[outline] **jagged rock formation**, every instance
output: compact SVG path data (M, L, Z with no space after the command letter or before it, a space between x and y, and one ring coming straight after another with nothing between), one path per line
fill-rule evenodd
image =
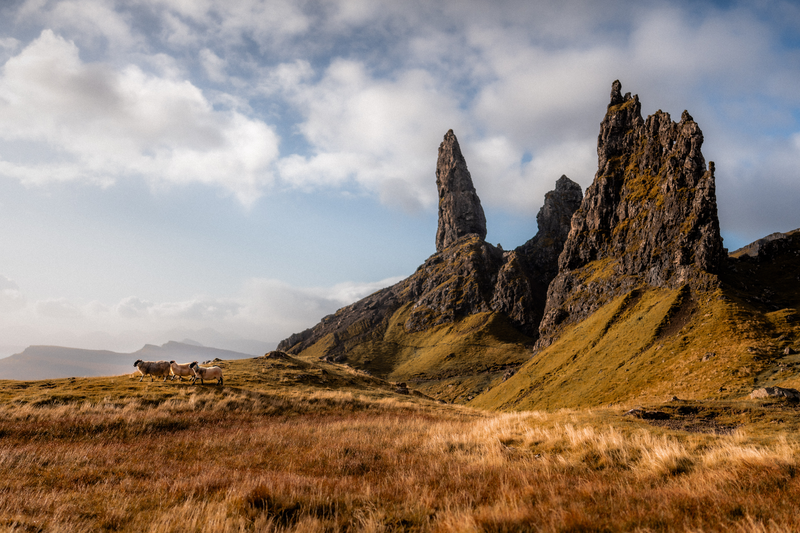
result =
M726 257L718 229L713 162L707 165L701 153L703 134L687 111L676 124L662 111L642 120L638 97L621 93L621 84L615 81L598 139L598 171L584 198L579 187L563 176L548 195L538 216L539 233L517 249L507 252L484 241L483 212L476 197L455 207L453 191L474 193L462 154L450 131L442 144L437 170L442 198L437 250L413 275L323 319L317 326L281 342L280 350L341 361L397 382L407 382L437 398L489 409L549 409L597 405L648 398L743 398L756 387L797 386L800 364L799 274L800 230L765 238Z
M574 212L580 207L583 196L581 187L563 174L556 184L556 189L545 194L545 200L537 216L538 232L533 238L515 250L504 254L504 263L498 273L493 299L490 306L493 310L507 314L520 330L533 337L537 337L539 324L542 318L548 287L558 272L558 259L570 230L570 221Z
M409 278L342 309L308 330L291 336L279 344L278 349L297 354L322 341L327 344L320 352L329 359L341 362L352 348L363 343L380 341L394 315L403 307L405 331L411 333L424 331L477 313L494 312L504 314L520 332L535 338L544 308L547 286L556 274L558 257L569 230L569 219L581 203L581 187L564 176L557 181L555 190L548 193L537 217L539 231L535 237L515 250L506 252L484 241L486 231L484 214L455 135L449 130L440 146L436 173L440 196L437 251Z
M669 114L660 111L643 121L638 96L622 95L620 82L616 80L612 86L611 98L598 138L598 171L571 223L571 229L559 261L559 273L549 287L545 315L540 327L540 346L546 346L558 332L561 325L583 319L612 298L641 284L674 288L685 284L714 283L705 273L718 273L726 254L722 245L717 214L713 161L707 168L701 150L704 135L687 111L683 112L680 122L672 122Z
M436 237L436 251L441 252L465 235L477 234L481 240L485 238L487 233L485 216L455 134L451 129L446 134L439 148L436 170L436 178L439 200L439 219Z

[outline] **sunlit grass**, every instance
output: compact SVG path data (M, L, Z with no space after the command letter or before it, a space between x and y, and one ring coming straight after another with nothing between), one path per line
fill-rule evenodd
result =
M727 435L676 432L651 426L612 408L493 414L375 390L283 390L166 386L143 395L124 378L109 386L119 394L50 403L40 390L0 402L0 530L5 531L612 531L791 531L800 529L800 517L795 504L800 493L797 471L800 442L779 430L751 435L747 425ZM781 404L787 416L794 416L791 405Z

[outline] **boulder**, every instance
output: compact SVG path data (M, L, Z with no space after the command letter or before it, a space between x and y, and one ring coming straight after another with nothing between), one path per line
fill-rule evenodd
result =
M759 399L773 397L784 397L791 400L800 400L800 391L795 389L778 387L766 387L755 389L749 396L750 399Z

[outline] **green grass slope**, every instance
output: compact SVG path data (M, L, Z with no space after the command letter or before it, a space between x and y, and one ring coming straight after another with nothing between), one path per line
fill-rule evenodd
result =
M532 339L518 332L502 314L486 312L470 315L455 322L434 327L421 332L406 332L404 325L413 311L413 303L408 303L393 314L384 335L353 346L347 353L348 364L393 382L406 382L408 386L445 401L464 403L488 387L500 382L505 372L510 368L519 366L530 358ZM333 340L333 333L297 355L304 360L314 361L326 353L326 349Z
M640 288L617 298L599 309L584 321L568 327L552 345L538 352L510 379L476 397L470 404L480 408L523 410L607 405L613 403L630 404L667 400L673 396L694 400L740 398L763 386L792 386L800 382L800 356L783 354L785 350L800 347L800 325L795 321L798 298L793 306L772 311L745 298L729 286L723 284L723 289L693 296L688 289L674 290Z

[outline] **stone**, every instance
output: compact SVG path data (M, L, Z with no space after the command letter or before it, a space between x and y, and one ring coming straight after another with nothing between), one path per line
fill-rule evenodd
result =
M534 237L515 250L504 255L504 263L498 274L493 298L490 306L492 310L507 314L522 331L534 337L538 335L538 329L544 310L548 286L558 272L558 259L570 231L570 221L574 212L580 207L583 196L581 187L563 174L556 182L555 189L546 194L544 202L537 215L538 232Z
M792 355L797 353L792 347L788 346L784 349L783 354L786 355Z
M774 397L784 397L791 400L800 400L800 391L795 389L778 387L766 387L755 389L749 396L750 399L758 399Z
M439 149L436 171L436 181L439 199L439 219L436 237L436 251L441 252L465 235L477 234L481 240L485 239L487 231L485 215L455 134L451 128L445 135Z

